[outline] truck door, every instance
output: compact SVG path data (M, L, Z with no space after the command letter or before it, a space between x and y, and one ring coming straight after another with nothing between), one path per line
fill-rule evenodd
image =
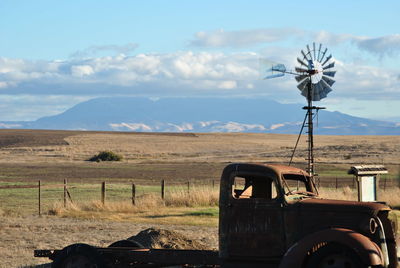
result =
M285 251L285 241L282 203L276 187L276 178L275 174L267 175L263 174L237 173L231 176L231 180L232 190L226 208L225 220L227 235L227 243L226 247L229 257L238 257L242 259L247 257L261 259L282 256Z

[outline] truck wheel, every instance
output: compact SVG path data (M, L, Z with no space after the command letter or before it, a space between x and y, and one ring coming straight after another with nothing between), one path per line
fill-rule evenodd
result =
M118 247L135 248L144 248L140 243L135 241L129 240L119 240L109 245L108 247Z
M306 266L308 268L367 268L368 265L363 264L358 255L352 250L344 246L337 244L328 244L318 250L310 256L308 263Z
M64 249L57 254L52 264L51 268L77 268L81 267L90 268L107 268L103 261L101 256L94 247L86 244L74 244L64 248Z

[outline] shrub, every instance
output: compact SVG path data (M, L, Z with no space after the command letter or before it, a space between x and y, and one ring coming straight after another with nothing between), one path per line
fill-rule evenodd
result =
M349 160L352 159L352 155L350 154L346 154L348 155L344 155L343 157L345 160Z
M89 161L94 161L98 162L103 161L121 161L123 157L122 156L115 153L111 151L103 151L101 152L100 152L96 155L90 158Z

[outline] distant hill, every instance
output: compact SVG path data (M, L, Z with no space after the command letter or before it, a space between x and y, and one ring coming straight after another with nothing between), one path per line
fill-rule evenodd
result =
M20 128L74 130L100 130L131 131L160 132L254 132L295 134L299 132L305 113L300 104L283 104L263 98L253 99L227 98L165 98L154 101L146 98L130 97L111 97L107 98L97 98L78 104L59 115L44 117L32 122L0 122L0 128ZM316 126L315 134L344 135L400 135L400 124L356 117L341 113L321 110L315 120Z

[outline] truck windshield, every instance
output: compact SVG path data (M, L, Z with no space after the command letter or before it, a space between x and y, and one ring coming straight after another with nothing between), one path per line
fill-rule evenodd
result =
M317 196L317 193L314 191L312 186L310 182L310 178L306 176L298 174L284 174L283 177L283 183L285 191L286 196L294 195L309 196L307 197Z

